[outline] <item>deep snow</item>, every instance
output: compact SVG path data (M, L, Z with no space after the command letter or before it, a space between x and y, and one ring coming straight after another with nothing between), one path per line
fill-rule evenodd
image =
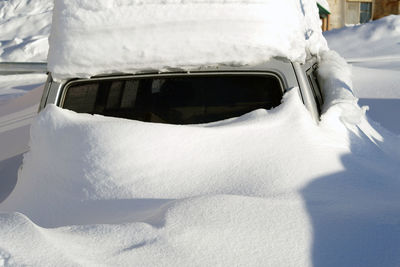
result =
M368 105L370 109L367 114L372 119L396 134L400 135L400 117L391 114L400 114L400 48L399 44L400 36L400 16L392 15L366 24L334 30L324 33L328 41L330 48L337 51L349 61L352 65L354 92L357 97L360 98L359 105Z
M400 54L399 38L400 32L400 19L398 15L391 15L375 21L351 27L345 27L340 29L336 29L325 33L324 35L329 42L330 48L339 52L344 57L348 59L356 59L360 58L363 59L389 57L392 59L398 59ZM362 40L364 45L360 47L360 40ZM335 37L340 36L340 39ZM381 42L383 38L385 41Z
M31 1L9 0L2 0L0 4L0 61L12 61L16 62L39 61L46 61L48 50L48 36L50 32L53 4L53 0L37 0Z
M135 73L144 69L156 70L172 68L183 68L188 69L220 64L235 65L258 64L268 60L274 56L282 56L298 62L304 62L308 51L316 54L321 50L327 50L326 41L322 37L318 16L318 10L314 0L309 1L287 0L276 1L272 0L217 0L188 0L184 1L168 0L154 0L145 2L132 0L87 1L73 0L68 1L56 0L54 9L53 26L49 39L50 47L48 58L48 67L54 78L60 80L72 77L89 77L94 75L115 72Z
M9 242L4 253L10 262L33 265L97 265L136 264L142 266L167 265L171 266L204 265L308 266L312 265L337 266L391 266L400 261L398 250L400 240L397 217L400 211L399 140L389 133L378 134L365 123L362 113L354 113L353 121L346 121L348 128L337 128L344 111L361 111L344 97L326 112L320 127L315 124L302 104L298 92L294 89L285 96L284 103L273 111L258 110L235 119L201 126L187 126L156 124L80 114L50 106L36 118L31 130L31 149L26 155L16 188L12 195L0 205L2 228L0 232ZM34 251L20 245L28 235L35 247ZM351 130L356 122L359 128Z
M167 265L286 266L396 266L400 261L399 208L400 139L368 119L350 92L354 80L354 92L363 96L397 97L395 70L380 69L381 76L374 76L376 69L349 67L331 51L321 55L320 73L327 98L321 123L317 126L310 118L294 89L285 96L285 102L276 109L269 111L258 110L239 118L203 126L178 126L154 124L78 114L51 106L35 119L32 129L31 151L24 156L24 165L14 193L0 205L0 265L82 265L87 266L135 264L141 266ZM40 87L20 97L8 98L0 107L0 115L9 122L19 123L19 116L29 116L23 123L28 124L40 98ZM0 132L0 145L7 145L9 150L1 150L0 174L11 168L15 173L21 159L18 155L25 144L17 133L27 132L17 127L12 131ZM368 80L380 81L382 89L376 91ZM397 115L385 113L392 128ZM389 38L392 33L390 27L382 26ZM364 42L361 32L357 41Z

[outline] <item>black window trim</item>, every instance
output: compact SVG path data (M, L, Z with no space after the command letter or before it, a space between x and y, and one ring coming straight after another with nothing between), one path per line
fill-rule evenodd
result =
M234 75L237 76L241 75L246 76L252 75L257 76L274 76L278 80L280 85L282 89L282 94L286 93L288 89L284 79L277 73L272 71L206 71L204 72L196 72L178 73L140 74L134 75L130 74L126 75L112 75L108 76L96 77L85 79L76 79L70 80L63 85L61 96L58 101L57 106L63 107L67 93L70 87L77 84L90 83L96 81L124 80L139 79L152 78L156 79L157 78L180 77L197 76L230 76Z
M324 103L324 97L321 89L319 84L316 72L318 71L318 65L316 62L314 65L306 70L306 74L308 82L312 91L318 111L319 115L321 115L322 109L322 107Z

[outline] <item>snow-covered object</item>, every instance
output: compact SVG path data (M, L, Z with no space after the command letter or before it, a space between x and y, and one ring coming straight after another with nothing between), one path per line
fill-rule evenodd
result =
M26 157L20 177L23 184L20 188L32 192L35 185L47 184L52 190L36 194L15 191L15 201L19 194L25 195L18 205L29 206L18 211L31 215L45 225L55 223L43 215L38 216L34 215L48 199L53 199L52 203L48 203L46 213L50 210L53 217L60 210L63 214L54 217L58 221L67 214L67 210L79 209L81 201L142 198L175 199L199 195L218 194L232 194L254 196L263 196L295 191L307 182L300 177L308 176L307 158L299 159L295 164L299 169L287 167L285 159L289 157L297 143L302 140L298 152L312 146L312 131L318 129L302 103L297 90L293 90L285 98L285 102L273 111L257 110L238 118L199 126L190 126L150 123L77 113L59 108L51 105L44 110L32 125L31 134L31 148ZM268 141L282 139L282 144L277 144ZM298 164L305 167L303 172Z
M47 107L34 122L31 132L31 150L26 154L15 191L6 201L0 204L0 259L10 264L51 266L69 265L208 266L316 266L390 266L400 261L398 250L400 239L396 218L400 211L400 199L399 158L378 142L384 139L394 149L398 148L399 140L388 134L372 142L363 135L356 136L350 131L335 131L330 126L337 121L324 118L320 126L315 125L301 101L296 89L285 94L283 105L271 111L257 110L244 116L206 125L181 126L149 123L81 114L51 106ZM331 103L328 111L341 109L343 105ZM340 114L332 111L330 117Z
M359 99L354 96L352 89L353 88L351 76L352 78L351 68L339 54L331 50L323 53L320 56L319 68L318 73L325 102L323 107L322 124L325 124L333 130L346 132L346 131L350 130L359 135L359 129L372 138L376 133L370 126L366 119L365 113L368 107L361 107L357 104Z
M48 50L48 36L50 32L53 4L53 0L36 0L32 1L10 0L0 1L0 61L12 61L16 62L39 61L46 61Z
M326 47L319 25L318 12L315 0L264 0L220 0L216 1L202 0L156 0L150 1L128 0L91 1L75 0L56 0L53 16L53 22L50 40L50 49L48 59L49 69L57 80L69 77L87 77L97 74L113 72L133 72L144 69L162 69L170 67L194 67L219 64L253 64L265 61L274 56L283 56L295 61L304 61L312 39L311 51L315 53L322 47Z
M355 95L360 98L360 103L371 107L366 114L386 128L400 135L400 119L395 120L388 114L398 114L400 103L400 47L398 43L400 39L400 15L391 15L381 19L360 25L323 32L329 43L330 48L336 51L353 65L350 67L346 67L342 68L343 64L337 67L339 77L347 81L341 85L335 83L341 87L346 84L349 85L353 82ZM328 61L324 60L327 64L323 64L328 67L328 71L320 70L328 80L331 74ZM337 96L331 96L334 100ZM350 77L350 72L354 73ZM373 127L380 127L376 125Z
M326 100L323 117L318 127L314 124L293 89L286 97L283 105L272 111L259 110L235 119L202 126L169 126L78 114L51 106L37 118L32 130L31 152L26 155L16 189L7 201L0 204L0 266L281 266L379 266L388 267L397 266L400 261L400 235L399 228L400 200L400 139L378 127L379 133L370 127L362 110L351 93L351 68L334 52L320 53L320 74ZM184 169L185 165L188 169L180 176L172 168ZM137 180L140 176L150 178L150 182ZM24 101L33 99L32 95L24 95ZM396 114L385 113L395 121ZM0 170L6 167L2 160ZM106 180L96 179L98 175ZM186 147L192 154L185 152Z

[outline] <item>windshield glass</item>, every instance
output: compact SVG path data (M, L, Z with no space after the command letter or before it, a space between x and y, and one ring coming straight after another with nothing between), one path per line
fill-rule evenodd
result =
M153 122L177 124L194 124L211 122L239 116L259 108L270 109L279 105L283 95L283 90L280 80L273 74L240 74L210 75L187 75L145 77L141 78L115 78L72 82L68 87L61 107L78 112L132 119L149 122Z

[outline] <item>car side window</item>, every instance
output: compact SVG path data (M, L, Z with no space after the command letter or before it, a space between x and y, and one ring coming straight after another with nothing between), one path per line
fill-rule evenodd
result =
M317 77L318 66L319 65L315 64L313 66L306 71L307 78L313 93L314 98L317 105L319 115L321 115L322 106L324 102L323 97L319 83Z

